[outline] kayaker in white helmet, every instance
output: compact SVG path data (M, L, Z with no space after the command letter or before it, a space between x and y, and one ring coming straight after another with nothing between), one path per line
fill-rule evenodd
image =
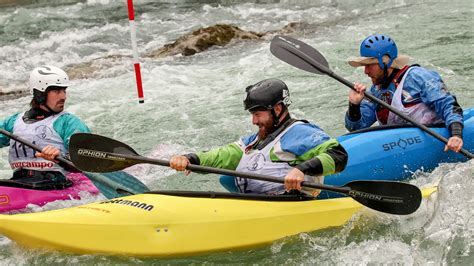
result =
M291 103L288 89L285 83L278 79L266 79L246 88L244 104L245 109L251 113L252 123L258 127L258 132L241 138L236 142L214 149L210 151L173 156L170 161L170 167L183 172L188 164L193 164L285 178L285 184L274 183L238 177L233 180L238 191L244 193L273 194L281 194L296 190L301 190L301 181L318 182L323 182L323 176L336 173L343 170L347 162L347 153L337 140L328 136L323 130L316 125L303 120L296 120L290 117L288 107ZM308 194L316 196L320 191L310 191L303 189Z
M348 59L348 63L354 67L364 66L366 75L371 78L372 82L370 93L394 107L403 113L421 123L426 125L444 123L451 134L444 151L452 150L458 153L463 146L462 134L463 128L463 111L457 101L455 96L448 92L445 84L438 73L428 70L417 65L408 66L409 56L399 55L397 47L393 39L383 33L370 36L363 40L360 46L360 57L353 57ZM377 121L382 125L397 125L410 123L382 106L363 98L366 86L361 83L355 83L355 91L351 90L349 96L349 107L345 117L346 128L351 131L369 127Z
M17 113L0 122L1 128L40 147L44 147L40 153L0 133L0 147L9 146L9 163L13 170L13 180L27 184L34 184L45 189L59 189L67 187L73 184L66 177L68 170L55 163L54 159L58 154L63 156L67 154L70 136L77 132L90 132L89 128L76 116L64 111L66 100L66 89L69 85L69 77L62 69L49 65L44 65L34 69L30 74L29 87L32 97L29 110L22 113Z

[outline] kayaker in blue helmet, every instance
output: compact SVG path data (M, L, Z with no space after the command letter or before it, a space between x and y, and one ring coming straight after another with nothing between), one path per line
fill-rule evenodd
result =
M360 57L353 57L348 59L348 63L354 67L364 66L366 75L371 78L372 82L370 93L389 104L408 116L423 124L431 124L444 123L452 135L444 149L459 152L463 145L462 135L463 127L463 111L457 101L455 96L448 92L446 86L438 73L428 70L417 65L408 66L409 56L399 55L397 47L393 39L383 33L370 36L363 40L360 46ZM345 117L345 126L350 131L369 127L377 121L382 125L397 125L410 123L387 109L364 98L364 93L366 86L360 83L355 83L355 91L351 90L349 96L349 107Z
M285 184L281 184L237 177L233 180L239 192L246 193L273 194L281 194L288 191L301 190L301 181L323 182L323 176L335 173L343 170L347 162L347 153L337 140L328 136L323 130L316 125L303 120L297 120L290 117L288 107L291 102L288 89L285 83L278 79L266 79L246 88L244 104L245 109L251 113L252 123L258 127L258 132L241 138L236 142L205 152L174 156L170 159L170 167L183 172L188 164L200 165L285 178ZM320 191L303 191L316 196Z
M60 189L73 184L65 177L68 171L54 162L54 158L58 155L65 155L68 150L69 140L72 134L79 132L90 132L89 128L76 116L64 111L66 99L66 89L69 85L69 77L62 69L49 65L44 65L34 69L30 74L29 87L32 98L29 111L17 113L0 122L1 128L40 147L44 147L42 152L36 152L30 148L0 133L0 147L9 146L9 163L14 172L12 180L26 184L34 184L35 187L40 186L44 189Z

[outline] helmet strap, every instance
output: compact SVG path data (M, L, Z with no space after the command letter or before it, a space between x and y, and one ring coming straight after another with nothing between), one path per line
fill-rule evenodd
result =
M44 106L45 109L49 112L53 114L59 114L58 112L54 111L46 104L46 100L48 96L48 92L49 88L44 92L42 92L38 90L33 90L33 97L40 106Z
M388 71L387 64L384 63L383 66L383 76L381 84L381 88L387 88L390 83L390 79L388 77Z
M387 64L384 63L384 69L383 67L384 76L384 80L388 75L388 69Z
M256 149L260 150L270 143L290 125L297 121L297 120L291 118L290 115L286 115L284 119L282 121L278 128L275 128L275 130L267 136L264 140L257 142L255 146L251 148Z
M38 104L43 105L46 103L46 92L42 92L38 90L34 89L33 92L33 97Z
M44 92L34 91L35 93L38 92L38 94L42 94L40 96L35 98L38 102L40 106L44 107L47 111L53 114L57 114L60 113L53 110L48 106L46 102L47 98L47 92ZM42 101L39 101L40 100Z
M385 66L384 68L384 76L381 83L381 88L386 89L384 88L388 88L388 87L392 82L394 78L397 74L400 71L397 69L392 69L392 71L389 75L388 70Z
M44 106L49 112L54 114L58 114L58 112L54 111L47 105L46 104L42 104L42 106Z
M282 104L282 109L279 115L277 115L275 111L275 107L274 106L271 110L271 113L273 117L274 121L273 120L273 125L276 129L280 125L282 121L280 121L280 120L282 116L287 114L288 113L287 110L288 110L284 104Z
M278 126L279 122L279 115L277 115L274 108L272 108L271 112L273 119L273 126L276 128Z

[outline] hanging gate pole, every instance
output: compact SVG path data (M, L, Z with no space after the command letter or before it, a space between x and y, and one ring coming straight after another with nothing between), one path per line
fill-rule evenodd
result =
M136 30L135 26L134 15L133 0L127 0L128 12L129 21L130 25L131 38L133 54L133 60L135 75L136 76L137 90L138 95L139 103L144 103L144 96L142 84L140 65L138 57L137 45L136 36Z

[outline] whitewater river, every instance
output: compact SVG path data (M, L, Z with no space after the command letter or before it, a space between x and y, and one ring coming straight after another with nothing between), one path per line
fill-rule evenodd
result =
M86 68L84 78L76 79L68 90L67 110L82 118L93 131L125 142L142 155L167 159L173 154L205 150L225 144L255 130L242 104L244 87L266 78L275 77L284 80L289 86L293 103L290 109L294 116L315 122L333 136L344 134L343 117L346 110L348 89L330 77L311 74L294 68L273 57L269 50L270 37L260 41L235 42L225 47L216 47L190 57L176 56L155 59L141 57L145 104L138 103L131 56L131 43L125 1L10 0L0 2L0 87L3 91L24 90L29 72L39 64L52 64L74 70L78 64L88 65L94 58L94 69ZM474 107L473 72L474 3L470 0L442 1L379 0L357 1L319 0L283 1L135 1L135 8L139 54L144 55L196 29L217 24L233 24L244 30L259 32L277 30L292 22L302 22L304 26L291 35L317 48L326 58L334 71L348 80L370 82L361 69L352 68L345 62L349 56L357 55L360 42L372 33L387 33L397 42L400 53L411 56L412 62L438 71L463 107ZM421 205L421 209L414 215L399 217L366 210L358 214L351 222L340 228L297 235L257 249L174 259L151 259L47 253L23 249L6 238L0 237L0 264L8 265L123 264L259 264L374 265L378 264L419 265L474 265L474 220L473 216L474 166L472 162L440 165L433 173L414 173L418 178L410 182L420 186L441 183L441 191ZM188 177L163 167L140 165L127 170L153 189L223 191L217 182L217 176L192 174ZM0 108L0 118L27 109L30 97L2 100ZM90 196L81 201L56 202L42 208L32 207L31 212L73 206L103 198ZM0 176L7 179L11 173L7 160L7 148L0 151Z

